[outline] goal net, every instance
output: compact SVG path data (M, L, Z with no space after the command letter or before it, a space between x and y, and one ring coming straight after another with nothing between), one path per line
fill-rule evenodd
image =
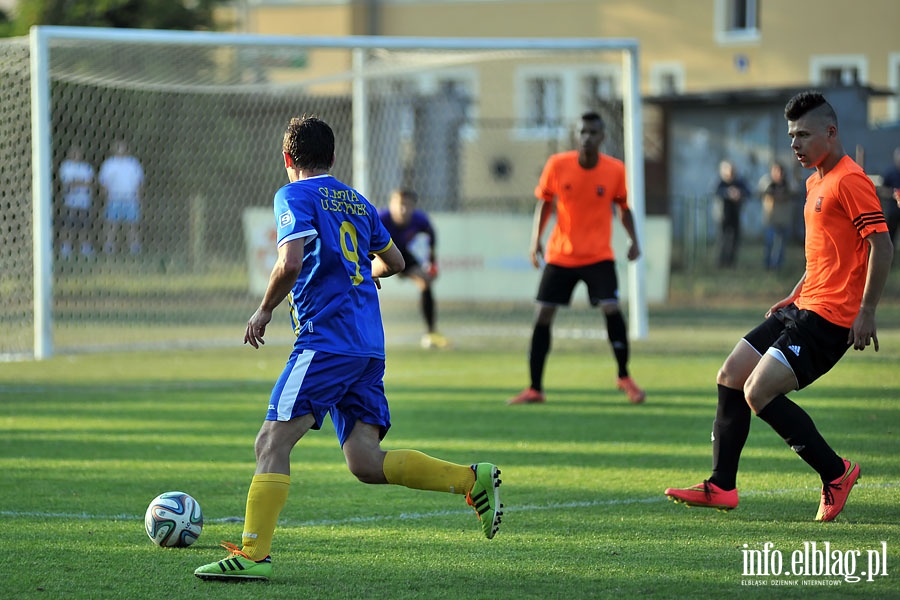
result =
M0 40L0 165L2 248L0 323L3 327L0 355L44 358L55 353L239 343L244 322L257 304L274 257L272 196L287 180L280 160L281 136L290 117L315 113L331 124L337 137L335 176L358 187L377 207L385 206L392 188L413 187L438 229L441 273L435 288L442 328L463 337L514 307L526 307L518 327L527 327L538 275L527 262L535 184L548 154L574 148L580 114L588 109L602 113L608 128L603 151L627 161L631 200L640 227L643 215L642 158L635 78L637 45L628 40L564 40L274 37L208 33L40 27L28 38ZM414 285L391 280L382 291L388 342L421 330ZM118 179L141 181L139 215L121 205L105 162L116 153L133 157L131 171ZM639 268L620 275L620 288L630 296L632 335L641 335L647 328ZM289 334L288 328L271 327L271 335Z

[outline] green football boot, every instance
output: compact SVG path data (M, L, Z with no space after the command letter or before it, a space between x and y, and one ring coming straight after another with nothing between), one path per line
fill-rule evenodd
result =
M500 471L495 465L488 463L479 463L471 466L476 478L475 484L466 497L466 501L476 512L481 523L484 535L489 539L493 538L498 532L501 521L503 506L500 501L499 490L502 481L499 479Z
M201 566L194 571L194 575L204 580L218 580L222 581L229 580L233 581L268 580L272 575L272 562L269 556L260 561L255 561L249 558L247 554L235 545L225 542L221 542L223 547L230 551L230 555L222 560Z

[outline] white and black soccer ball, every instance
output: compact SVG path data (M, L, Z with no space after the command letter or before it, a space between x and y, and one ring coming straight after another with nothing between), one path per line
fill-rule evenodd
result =
M189 494L178 491L171 491L158 495L149 505L145 514L145 529L147 534L156 545L163 547L187 547L194 543L200 535L203 525L203 516L199 503Z

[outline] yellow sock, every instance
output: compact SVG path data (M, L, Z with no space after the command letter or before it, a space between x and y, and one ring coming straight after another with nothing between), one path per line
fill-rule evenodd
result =
M415 489L464 494L468 493L472 489L475 479L474 473L469 466L459 465L434 458L416 450L391 450L386 453L383 468L385 477L389 483Z
M261 560L269 555L278 517L287 500L290 483L290 476L276 473L266 473L253 476L248 493L246 507L244 529L242 537L242 549L252 560Z

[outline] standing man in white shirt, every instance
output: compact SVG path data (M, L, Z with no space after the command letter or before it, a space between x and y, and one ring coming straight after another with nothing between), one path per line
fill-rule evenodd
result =
M139 235L139 224L141 216L141 194L144 181L144 173L140 162L128 153L128 148L124 141L117 141L114 145L113 155L107 158L101 166L99 173L99 181L105 194L106 202L105 217L107 229L104 252L113 253L121 241L122 229L125 229L125 241L132 255L141 252L141 243Z
M63 207L60 238L60 252L63 258L70 258L75 247L80 246L81 255L88 256L94 252L90 239L91 215L95 181L95 172L93 166L85 160L82 149L78 146L72 146L69 151L65 160L60 164L59 179L62 190Z

